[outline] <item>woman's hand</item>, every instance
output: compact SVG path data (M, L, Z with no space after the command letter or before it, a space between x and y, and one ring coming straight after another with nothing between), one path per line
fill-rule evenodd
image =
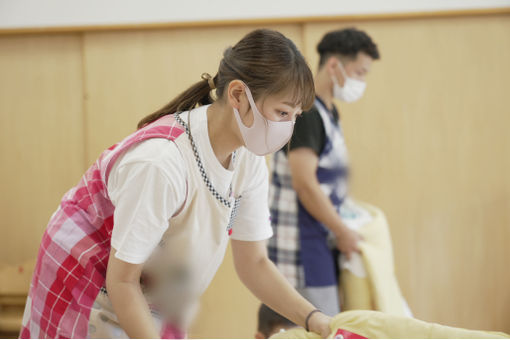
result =
M106 286L110 300L121 327L130 338L160 338L154 322L147 302L142 293L139 282L143 264L131 264L123 261L115 257L115 249L112 248L110 254L106 276Z
M306 319L310 312L316 308L299 294L289 283L277 269L275 265L267 257L267 249L264 241L257 241L253 242L247 241L232 240L231 242L235 267L241 281L250 289L252 293L273 310L289 319L299 326L305 327ZM309 330L327 338L331 331L329 325L331 318L320 312L315 312L310 317L308 321Z
M311 315L309 321L309 329L310 331L315 333L321 335L322 338L326 338L330 335L331 331L330 325L332 318L320 312L318 312Z

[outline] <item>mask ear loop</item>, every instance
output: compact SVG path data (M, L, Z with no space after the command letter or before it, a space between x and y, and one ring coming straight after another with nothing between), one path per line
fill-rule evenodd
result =
M255 103L251 92L248 86L243 82L243 86L244 84L246 94L251 107L252 107L252 111L254 106L258 112L259 111L260 112L257 107Z
M255 120L255 111L254 113L255 109L257 111L259 116L262 116L263 120L267 127L269 125L268 122L267 118L264 117L256 105L252 94L248 86L243 82L242 82L244 86L246 94L247 97L250 104L250 107L254 116L254 122Z
M343 77L344 77L344 86L346 81L348 77L343 66L342 62L337 58L334 58L337 60L337 64ZM336 72L333 70L334 73L331 75L331 79L333 83L334 84L340 86L338 79L336 75Z
M340 71L341 72L345 79L349 78L349 77L346 72L342 62L338 59L338 64Z

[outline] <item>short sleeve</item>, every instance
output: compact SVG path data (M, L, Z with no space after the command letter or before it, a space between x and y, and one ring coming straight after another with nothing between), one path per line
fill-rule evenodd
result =
M288 145L284 147L284 151L292 150L303 147L310 148L318 155L322 152L325 142L325 132L324 125L322 118L317 110L314 106L312 109L303 113L296 120L292 137Z
M186 198L186 178L183 165L174 158L174 162L160 162L161 157L153 159L145 153L147 145L134 152L143 155L144 160L138 161L136 156L130 155L127 160L113 167L109 177L108 190L110 198L115 207L114 216L114 224L111 241L111 245L116 251L116 257L126 262L135 264L144 263L154 250L169 226L169 220L182 205ZM160 154L165 155L165 150Z
M268 172L264 157L254 156L255 160L250 166L251 172L245 176L251 180L242 193L242 197L233 226L231 238L236 240L245 241L258 241L265 240L271 237L273 233L270 222L270 215L268 205Z

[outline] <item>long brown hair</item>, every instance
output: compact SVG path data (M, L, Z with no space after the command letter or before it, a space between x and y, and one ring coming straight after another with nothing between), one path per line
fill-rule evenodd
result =
M292 41L279 32L266 29L259 29L251 32L239 41L236 45L225 50L217 73L213 78L216 89L216 94L219 100L223 99L224 92L230 82L237 79L242 80L250 89L255 99L272 94L278 94L286 91L292 93L295 104L301 104L303 110L307 110L312 106L314 99L314 86L312 74L304 58ZM210 80L202 79L183 92L159 110L143 118L138 124L138 128L154 121L163 116L181 111L187 111L199 106L212 103Z

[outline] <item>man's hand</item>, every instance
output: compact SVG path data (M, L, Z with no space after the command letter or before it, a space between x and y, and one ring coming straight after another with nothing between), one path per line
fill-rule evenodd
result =
M352 252L360 252L358 244L362 239L361 235L354 231L343 225L335 235L336 237L336 245L339 251L343 253L349 260L350 260Z
M291 172L293 186L301 202L309 214L334 233L337 239L337 248L349 258L353 251L359 251L357 243L361 240L361 236L344 225L337 211L337 207L333 205L330 199L323 191L317 177L317 171L319 158L312 149L302 147L290 151L288 155L288 159Z

